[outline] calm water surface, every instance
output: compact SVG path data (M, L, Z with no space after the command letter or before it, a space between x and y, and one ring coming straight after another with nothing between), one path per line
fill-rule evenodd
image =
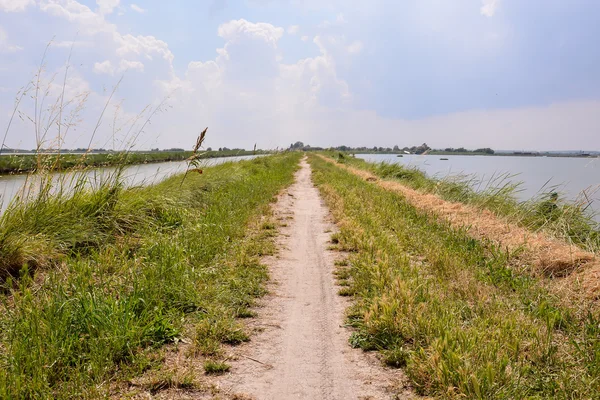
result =
M370 154L358 154L357 157L373 162L382 162L397 163L418 168L431 177L443 178L467 175L483 182L474 189L484 188L495 178L503 174L508 174L512 182L521 182L520 191L516 194L518 199L527 200L543 192L548 192L554 190L561 193L569 200L577 200L582 198L584 191L591 204L590 208L596 212L600 212L600 158L517 157L511 156L465 156L405 155L401 158L394 155ZM440 160L445 157L449 160Z
M185 172L188 164L184 161L175 161L171 162L164 162L134 165L125 168L124 175L124 181L126 186L130 187L157 183L166 178L176 174ZM0 177L0 213L6 209L14 197L20 194L27 179L27 175L4 175ZM90 184L99 183L111 173L115 171L115 168L107 167L109 168L96 168L85 171L87 177ZM227 162L234 162L242 160L246 160L261 156L261 155L253 156L245 156L229 157L206 159L203 165L210 166L221 164Z

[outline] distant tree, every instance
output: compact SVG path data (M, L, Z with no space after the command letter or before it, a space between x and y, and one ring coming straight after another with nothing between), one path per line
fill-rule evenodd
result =
M223 147L223 151L230 151L230 149L226 147Z
M212 151L212 147L208 147L207 150L208 151Z
M219 153L220 152L224 150L221 148L218 149Z
M396 152L400 151L400 149L398 145L396 145L393 147L393 151Z
M456 149L455 148L455 152L464 152L462 153L469 151L463 147L461 147Z
M299 141L298 141L291 145L291 149L301 149L305 147L303 142Z
M474 150L474 152L478 153L491 154L489 155L496 153L490 148L481 148Z
M453 152L454 150L454 148L447 148L443 151L449 152Z

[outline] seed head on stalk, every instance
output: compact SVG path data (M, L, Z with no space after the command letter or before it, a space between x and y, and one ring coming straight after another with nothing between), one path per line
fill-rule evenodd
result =
M193 149L193 153L190 157L186 159L187 165L187 169L181 184L182 186L189 172L196 172L202 175L201 162L201 157L207 153L205 151L201 152L200 151L205 138L208 127L201 132L196 141L196 143Z

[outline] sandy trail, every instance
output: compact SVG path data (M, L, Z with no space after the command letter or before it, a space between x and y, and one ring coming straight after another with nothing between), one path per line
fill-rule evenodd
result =
M267 260L272 277L271 294L263 300L264 307L259 309L259 317L252 322L257 332L250 343L233 348L232 372L217 379L221 394L226 393L237 398L274 399L385 399L396 398L391 391L393 385L397 394L399 384L405 381L402 371L384 369L374 356L352 348L348 345L349 329L343 326L344 311L348 304L347 300L338 296L333 274L335 253L327 250L330 234L334 227L328 219L328 212L310 178L310 166L303 159L295 182L281 197L275 208L276 216L288 224L281 231L278 243L280 250L278 255Z

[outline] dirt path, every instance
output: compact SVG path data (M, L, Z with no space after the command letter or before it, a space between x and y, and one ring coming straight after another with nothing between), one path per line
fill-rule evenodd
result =
M331 230L335 228L328 220L328 211L321 200L318 191L311 182L309 165L303 160L295 182L280 198L275 211L279 219L287 223L281 230L278 256L268 259L272 279L271 294L263 300L264 306L259 309L259 317L253 322L256 332L250 343L232 349L236 361L232 362L232 372L218 379L221 394L225 393L242 398L269 399L386 399L395 398L389 390L405 380L402 371L384 369L374 356L351 348L347 342L351 331L343 326L344 311L349 303L338 295L333 275L335 253L327 250Z

